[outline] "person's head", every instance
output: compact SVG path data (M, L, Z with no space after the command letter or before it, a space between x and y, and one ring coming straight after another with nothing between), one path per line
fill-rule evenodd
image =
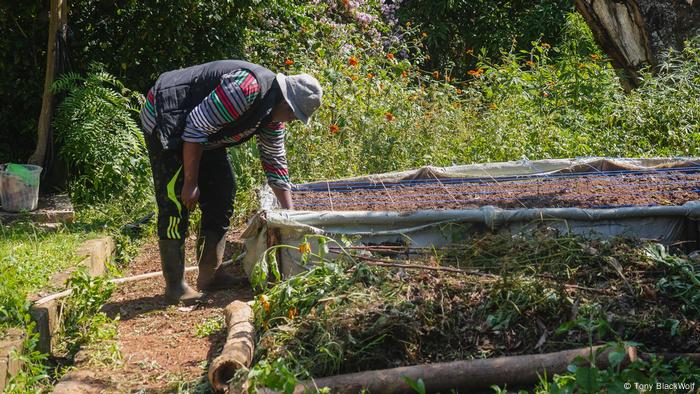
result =
M273 109L271 115L273 121L286 122L298 119L308 125L309 117L321 106L322 89L318 81L312 75L304 74L289 76L280 73L276 76L283 98Z

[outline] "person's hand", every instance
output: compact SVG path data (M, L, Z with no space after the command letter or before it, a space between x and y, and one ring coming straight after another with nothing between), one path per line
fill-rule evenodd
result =
M183 186L181 193L181 199L185 207L189 210L193 210L197 204L200 194L200 192L197 184L193 184L185 183Z

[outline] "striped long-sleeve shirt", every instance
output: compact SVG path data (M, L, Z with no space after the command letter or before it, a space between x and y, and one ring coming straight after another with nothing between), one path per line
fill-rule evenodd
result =
M223 146L236 145L251 135L256 133L256 128L249 129L215 142L209 142L209 136L215 133L222 128L234 122L247 110L260 93L258 83L254 76L247 69L239 69L223 76L219 85L197 106L188 115L182 137L184 141L202 144L206 150L213 149ZM270 122L261 126L260 131L256 136L258 148L263 169L270 185L289 191L290 187L284 142L285 138L285 124L281 122ZM145 130L152 132L156 126L155 111L155 100L152 89L148 93L146 102L141 111L141 121Z

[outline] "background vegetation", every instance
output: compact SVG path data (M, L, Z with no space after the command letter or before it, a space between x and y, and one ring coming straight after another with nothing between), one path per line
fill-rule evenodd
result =
M77 223L52 236L23 225L4 231L0 248L0 265L9 285L0 289L0 325L26 325L26 294L45 285L51 273L73 263L67 251L91 231L106 232L117 237L121 256L128 256L139 237L153 230L137 231L154 208L148 162L138 127L138 111L145 92L162 71L220 58L244 58L283 73L307 72L316 76L324 87L324 104L308 126L290 123L287 148L293 183L397 170L431 164L444 166L476 162L599 155L616 156L691 156L700 154L700 40L690 41L684 51L672 53L657 75L644 73L642 86L628 95L621 89L616 74L593 41L589 28L565 0L510 1L338 0L231 0L226 2L133 0L77 0L70 3L70 61L73 72L59 80L54 89L67 97L57 109L54 125L60 154L69 171L69 189L78 209ZM44 73L48 2L35 0L0 3L0 44L1 102L0 162L26 160L33 149ZM264 182L254 142L230 150L238 180L237 220L243 220L255 205L253 189ZM682 281L663 285L671 293L687 284ZM37 368L26 381L45 375L46 369ZM86 283L86 294L99 293L93 284ZM91 331L75 322L77 332ZM287 368L280 364L270 370Z

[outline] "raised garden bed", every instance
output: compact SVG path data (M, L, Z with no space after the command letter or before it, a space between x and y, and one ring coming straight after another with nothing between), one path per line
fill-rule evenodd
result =
M322 234L338 239L348 239L357 245L403 245L412 247L437 248L466 239L475 234L498 232L515 233L542 226L589 237L611 238L620 236L656 240L666 245L676 244L690 250L698 249L700 208L700 159L633 159L585 158L476 164L450 167L424 167L420 169L297 185L293 194L296 210L281 210L270 190L264 190L261 199L261 210L250 222L243 236L246 248L244 267L251 276L254 264L271 245L299 245L310 234ZM292 249L281 249L276 255L283 277L304 271L300 253Z

